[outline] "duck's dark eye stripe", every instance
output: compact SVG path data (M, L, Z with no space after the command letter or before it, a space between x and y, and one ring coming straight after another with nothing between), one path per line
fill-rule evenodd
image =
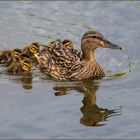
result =
M84 39L91 38L96 39L103 40L103 38L99 36L95 35L88 35L83 38Z

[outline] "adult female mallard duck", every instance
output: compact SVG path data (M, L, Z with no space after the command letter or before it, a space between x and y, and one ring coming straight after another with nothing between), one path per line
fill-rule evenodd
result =
M100 33L96 31L87 31L83 36L81 40L81 45L82 55L83 59L81 61L80 59L77 55L70 50L63 46L63 45L59 40L54 42L53 44L47 46L45 50L44 48L38 55L34 55L37 57L40 69L41 70L53 78L59 80L79 80L93 78L91 79L101 78L105 76L105 74L102 67L97 63L95 59L94 54L95 49L100 47L102 48L121 49L123 49L121 47L117 45L112 43L104 38L104 36Z

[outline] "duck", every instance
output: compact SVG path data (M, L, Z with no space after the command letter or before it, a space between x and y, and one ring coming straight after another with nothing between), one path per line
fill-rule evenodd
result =
M22 55L21 54L21 49L17 48L11 50L7 50L1 51L0 58L0 64L4 64L6 66L10 65L12 62L13 57L18 56Z
M66 48L73 49L74 47L73 42L69 39L64 39L62 42L62 43Z
M38 43L39 42L33 42L29 45L28 45L22 49L22 53L25 54L29 55L31 58L35 53L39 52L39 47L40 47Z
M11 58L11 51L9 50L3 50L5 51L1 51L0 54L0 64L3 64L7 62L9 58L10 56Z
M105 75L105 73L103 69L97 62L95 58L94 53L97 48L104 48L117 49L122 50L122 47L118 45L111 42L105 38L104 37L100 32L93 30L92 30L85 32L81 40L81 47L82 55L83 59L81 61L80 59L77 55L65 47L64 46L61 41L57 40L52 44L48 45L45 50L43 50L37 55L35 55L38 61L39 67L41 72L43 72L48 75L53 79L55 80L68 81L75 81L87 79L102 79Z
M73 53L77 54L78 58L79 56L82 61L82 52L76 49L74 49L74 47L73 42L69 39L64 39L62 42L62 43L64 46L65 47L71 50Z
M30 59L25 57L26 58L20 59L18 58L20 57L15 57L14 56L13 61L8 67L7 65L7 72L10 74L16 75L17 74L27 73L31 71L30 70L32 65L32 63Z
M33 42L29 45L28 45L22 49L22 54L25 54L29 56L32 61L33 65L36 65L37 63L36 57L33 55L39 52L40 48L40 46L38 42Z

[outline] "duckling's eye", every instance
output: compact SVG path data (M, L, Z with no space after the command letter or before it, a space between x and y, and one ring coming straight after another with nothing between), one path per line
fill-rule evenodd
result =
M72 43L71 45L71 42L69 42L63 45L67 48L71 47Z
M34 50L38 50L38 47L34 45L33 44L31 48Z
M30 64L26 63L24 63L22 64L26 67L30 67Z
M12 51L12 56L20 56L20 53L15 51L13 53Z
M66 45L65 43L65 47L68 47L67 43Z

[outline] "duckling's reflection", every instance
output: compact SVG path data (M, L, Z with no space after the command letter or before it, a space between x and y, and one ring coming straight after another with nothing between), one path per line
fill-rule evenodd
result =
M31 72L27 72L29 73L19 74L21 75L16 75L8 74L9 78L9 80L11 80L16 83L21 84L21 85L25 90L29 90L32 89L32 83L33 77Z
M30 89L32 89L32 80L33 78L32 73L27 73L23 75L22 75L20 80L21 80L22 87L27 90Z
M58 86L54 87L55 93L56 96L63 95L69 94L68 93L68 91L72 90L76 90L76 91L84 93L84 97L82 103L83 101L83 105L80 109L83 115L80 120L80 123L86 126L101 126L106 125L101 122L108 120L106 119L112 116L120 115L121 108L117 109L112 109L101 108L96 105L96 93L99 88L99 83L97 80L96 82L92 80L87 80L79 83L74 84L74 86L70 85L71 86L66 86L56 85Z

